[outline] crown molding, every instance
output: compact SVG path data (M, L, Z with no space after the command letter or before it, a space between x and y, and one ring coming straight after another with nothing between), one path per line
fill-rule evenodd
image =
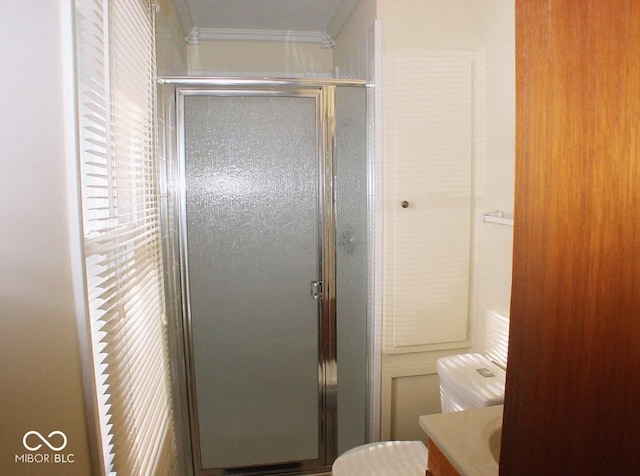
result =
M194 27L189 35L185 40L188 44L199 44L200 40L211 41L221 40L244 41L285 42L294 42L318 44L324 48L332 48L336 44L327 32L303 31L277 30L245 29L211 28Z

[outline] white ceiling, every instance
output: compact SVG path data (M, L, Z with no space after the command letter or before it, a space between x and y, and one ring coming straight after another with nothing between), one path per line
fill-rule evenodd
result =
M174 5L183 29L188 36L198 30L266 30L278 32L294 31L326 34L334 41L359 0L173 0Z

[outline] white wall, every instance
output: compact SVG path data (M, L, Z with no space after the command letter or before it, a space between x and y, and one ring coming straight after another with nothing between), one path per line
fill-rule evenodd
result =
M515 146L515 0L483 1L477 15L478 50L483 52L484 60L486 130L483 137L479 137L477 142L475 196L476 218L483 212L502 210L508 218L513 218ZM509 316L511 281L511 274L513 227L478 223L476 231L476 242L474 270L473 342L474 350L485 351L485 324L487 311L492 310L504 315Z
M475 47L475 6L471 0L377 0L377 15L381 24L383 60L404 51L449 50L460 50L473 51ZM385 352L382 356L382 396L381 439L424 439L425 435L417 425L418 415L440 412L439 391L435 365L437 358L448 353L464 353L465 349L448 350L446 344L442 350L403 352L391 353ZM390 340L389 330L393 328L393 315L384 311L394 309L389 301L395 298L390 293L395 270L388 268L385 260L377 266L384 265L383 313L384 341ZM389 191L397 187L403 188L402 184L396 184L393 177L387 175L383 176L385 201ZM384 257L395 256L397 250L390 248L390 241L383 242ZM383 113L384 138L391 133L389 125L392 121ZM384 216L385 238L392 233L389 217ZM389 171L388 164L392 157L384 155L385 171ZM388 79L386 75L382 93L385 97ZM430 226L426 223L415 223L416 227ZM410 253L411 249L403 252Z
M374 62L375 50L374 23L376 19L376 0L361 0L338 36L333 49L334 70L337 70L338 77L343 78L374 80Z
M438 386L435 363L440 356L484 349L484 318L488 309L508 313L511 278L511 230L504 226L481 224L478 219L480 211L502 210L511 216L513 209L513 160L515 120L514 101L514 0L377 0L377 16L381 23L383 52L441 50L478 52L478 63L477 118L485 124L476 130L473 178L474 184L474 208L469 317L469 347L457 349L448 343L425 352L385 353L382 357L382 439L416 439L424 436L417 424L417 416L439 411Z
M51 475L90 474L88 440L82 390L80 357L74 295L73 256L78 252L69 229L75 225L69 213L69 195L76 189L72 177L69 184L68 163L75 160L73 144L68 142L69 71L70 61L70 1L4 0L0 9L0 46L3 70L0 80L0 156L2 163L0 178L0 221L2 228L0 236L0 373L0 423L0 473L13 475L28 474ZM74 463L42 464L15 463L15 455L27 453L21 439L31 429L45 435L57 430L66 433L68 445L61 453L73 455ZM27 441L33 445L42 443L36 439Z
M200 40L199 44L188 45L188 59L189 75L230 75L251 76L260 75L293 77L318 76L330 76L333 69L333 54L331 49L315 44L284 42L238 41L220 41Z
M187 75L187 46L184 39L186 36L182 29L172 2L171 0L158 0L159 10L156 16L156 47L157 71L159 76L178 76Z
M385 49L391 47L426 47L436 49L463 50L473 50L476 45L476 7L481 3L476 0L377 0L377 14L383 25L383 45Z

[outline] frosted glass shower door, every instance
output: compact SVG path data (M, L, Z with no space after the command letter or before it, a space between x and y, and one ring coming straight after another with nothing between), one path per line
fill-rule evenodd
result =
M310 283L321 278L320 260L319 205L323 196L319 190L318 119L318 92L284 96L271 94L243 95L231 92L224 94L191 94L184 96L184 186L190 334L192 394L191 403L197 429L194 447L201 469L273 465L312 460L322 463L320 452L320 414L318 304L310 295Z

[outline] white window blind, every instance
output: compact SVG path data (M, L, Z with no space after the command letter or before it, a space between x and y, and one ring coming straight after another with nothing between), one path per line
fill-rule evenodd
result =
M175 473L176 450L173 423L162 282L162 266L160 250L159 207L156 179L155 153L155 80L153 6L149 0L76 0L76 17L79 125L84 243L89 310L96 384L99 401L101 434L105 473L127 476L165 475Z

